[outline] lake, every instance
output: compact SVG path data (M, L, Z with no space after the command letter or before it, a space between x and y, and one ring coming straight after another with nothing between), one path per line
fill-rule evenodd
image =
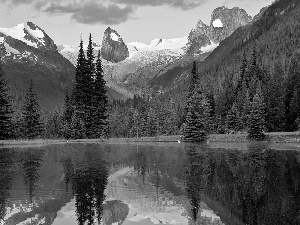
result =
M85 224L126 225L179 224L232 225L245 224L252 225L273 224L300 224L300 146L272 146L266 143L258 144L186 144L171 143L167 144L79 144L75 144L47 145L38 147L0 148L0 224L15 225L39 224L68 225Z

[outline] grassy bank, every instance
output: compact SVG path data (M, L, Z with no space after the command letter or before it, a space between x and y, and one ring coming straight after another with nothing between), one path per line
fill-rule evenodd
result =
M112 144L125 143L138 143L156 142L160 143L167 142L182 142L182 137L179 135L174 135L170 136L145 137L137 138L120 138L98 139L90 139L68 140L59 139L57 140L46 140L42 139L36 140L10 140L0 141L0 146L35 146L49 144L55 144L78 143L103 143L103 142ZM207 141L209 143L248 143L249 141L247 138L247 133L237 133L235 134L212 134L208 136ZM274 133L266 133L266 137L264 142L279 143L300 143L300 137L299 132L278 132Z

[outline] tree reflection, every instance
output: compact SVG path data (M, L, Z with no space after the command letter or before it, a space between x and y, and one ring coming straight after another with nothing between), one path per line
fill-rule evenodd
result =
M92 161L82 163L76 166L74 173L72 177L72 186L75 196L75 201L78 224L81 225L86 223L90 225L95 223L97 219L98 223L100 223L102 216L103 207L102 205L105 198L104 191L107 184L108 172L105 162L100 160L90 160Z
M191 211L191 215L194 222L196 222L199 211L200 210L201 196L203 194L204 188L203 180L204 176L204 159L202 155L197 153L197 151L192 147L186 146L185 148L187 156L188 156L188 164L189 166L186 172L186 187L187 195L190 201L191 207L192 205Z
M28 192L31 204L36 190L38 181L40 177L39 172L43 160L41 158L44 153L43 151L35 152L34 150L30 149L23 155L23 156L20 162L23 172L25 186L28 188Z
M192 216L195 223L199 214L200 203L202 194L224 206L234 215L246 224L252 225L277 224L300 224L300 156L299 152L291 151L278 151L267 149L263 146L257 147L252 146L245 151L236 150L200 149L197 147L186 147L186 153L189 158L186 182L187 194L192 206Z
M70 157L66 159L63 159L61 162L63 167L65 178L66 188L66 192L68 192L69 184L71 180L74 173L74 167L71 159Z
M9 149L1 149L0 152L0 225L2 220L3 220L6 213L6 201L9 196L9 191L11 188L12 177L13 173L12 169L13 163L13 150Z

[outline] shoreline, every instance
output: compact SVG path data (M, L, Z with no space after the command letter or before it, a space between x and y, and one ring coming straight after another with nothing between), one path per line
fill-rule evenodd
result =
M6 140L0 141L0 147L12 147L45 145L58 144L83 143L106 143L111 144L134 143L182 143L181 135L173 135L169 136L146 137L136 138L120 138L98 139L80 139L76 140L54 139L46 139L24 140ZM251 141L247 139L247 133L225 134L212 134L208 135L207 139L207 143L241 143L239 144L252 142L255 143L300 143L300 137L299 132L275 132L273 133L266 133L266 138L262 141Z

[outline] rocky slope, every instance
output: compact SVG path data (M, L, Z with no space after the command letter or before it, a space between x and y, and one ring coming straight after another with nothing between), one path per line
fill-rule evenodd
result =
M103 41L102 40L101 54L103 58L104 59L110 62L117 63L122 61L128 57L129 56L129 52L127 47L123 40L117 32L109 27L105 30L104 34Z

